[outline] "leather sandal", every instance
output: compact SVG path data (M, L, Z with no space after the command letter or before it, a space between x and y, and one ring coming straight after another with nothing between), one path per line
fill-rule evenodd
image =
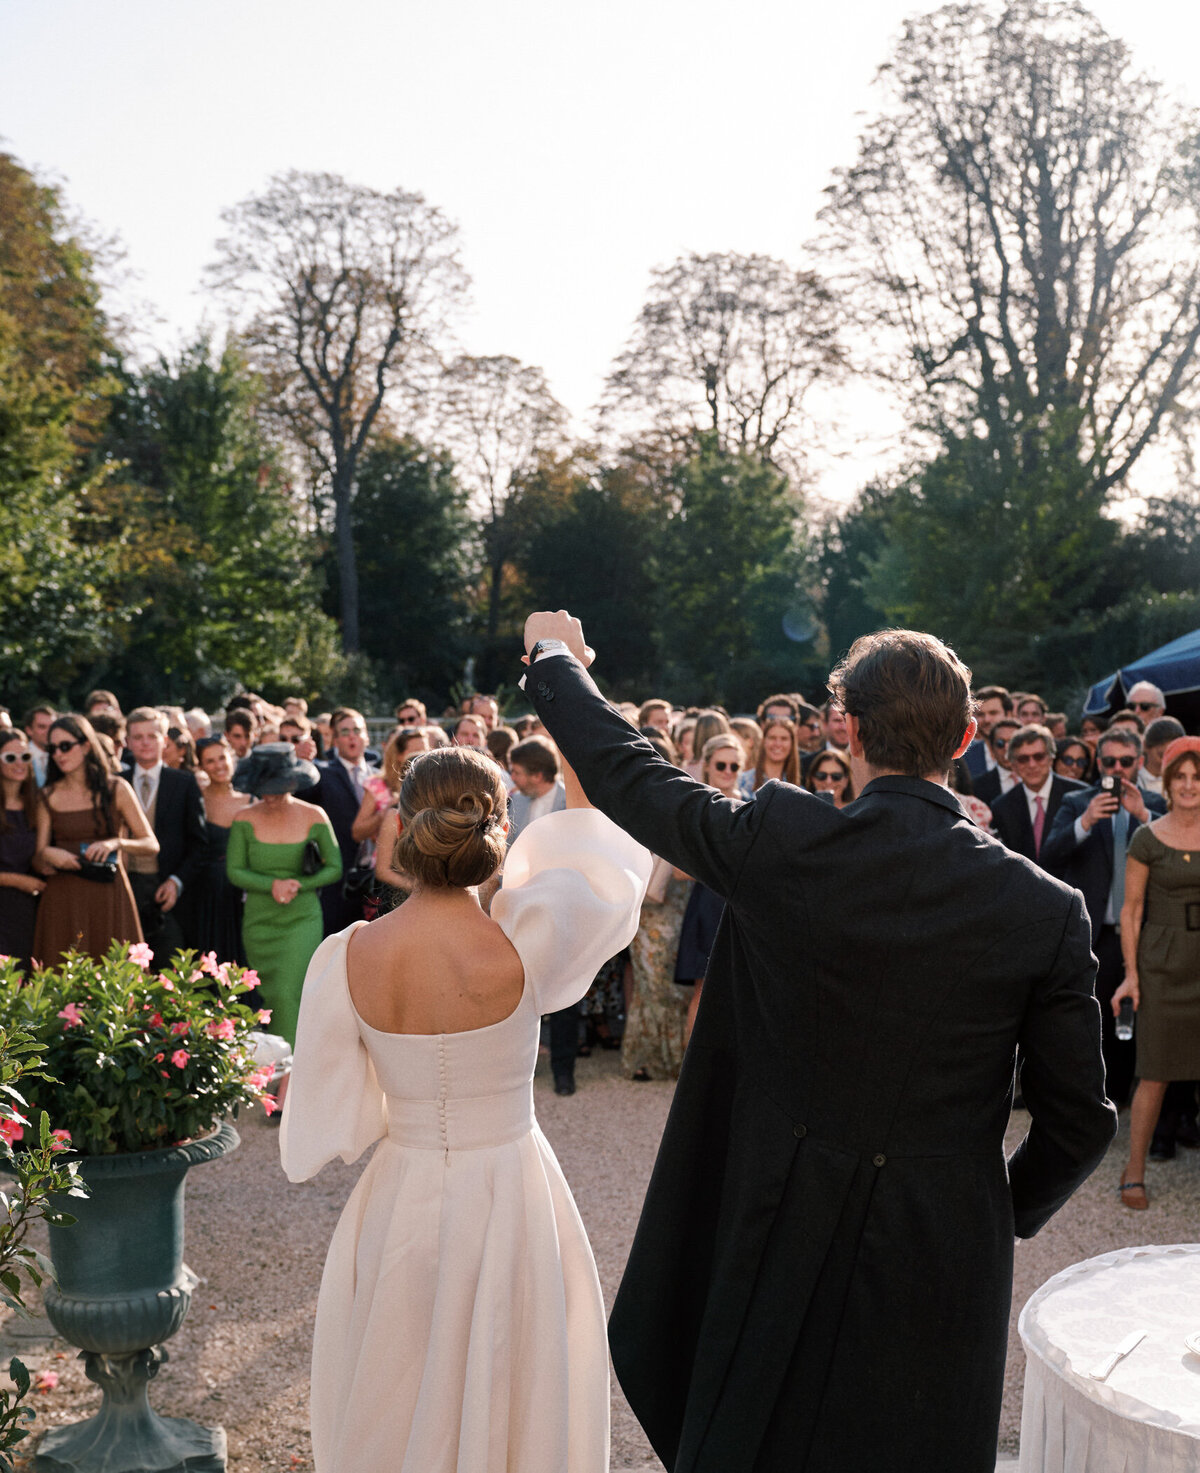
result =
M1149 1204L1146 1189L1143 1182L1123 1182L1118 1187L1121 1200L1125 1207L1135 1210L1147 1210Z

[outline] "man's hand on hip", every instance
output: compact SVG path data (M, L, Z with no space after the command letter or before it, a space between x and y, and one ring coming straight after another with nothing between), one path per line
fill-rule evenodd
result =
M586 667L591 665L596 654L584 641L581 622L563 609L556 612L543 611L533 613L525 620L524 641L527 655L538 641L546 639L561 640L575 657Z

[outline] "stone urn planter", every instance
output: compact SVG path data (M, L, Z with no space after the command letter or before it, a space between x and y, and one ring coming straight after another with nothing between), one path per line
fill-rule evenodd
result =
M165 1149L83 1158L79 1171L90 1193L86 1200L70 1198L54 1205L78 1219L73 1226L50 1226L50 1253L58 1284L45 1283L45 1312L58 1333L81 1351L87 1375L105 1393L99 1411L86 1421L45 1433L34 1462L35 1473L225 1473L226 1437L222 1428L207 1429L187 1420L160 1416L148 1405L148 1384L168 1357L161 1344L178 1331L188 1311L196 1278L183 1262L185 1182L189 1168L228 1153L240 1143L234 1126L224 1122L206 1137Z

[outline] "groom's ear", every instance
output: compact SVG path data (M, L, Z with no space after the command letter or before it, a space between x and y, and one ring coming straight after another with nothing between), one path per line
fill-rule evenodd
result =
M849 713L845 713L848 736L848 748L852 757L862 760L865 755L860 737L859 724L859 719Z
M953 755L954 759L962 757L974 740L978 730L976 721L972 719L969 723L961 742Z

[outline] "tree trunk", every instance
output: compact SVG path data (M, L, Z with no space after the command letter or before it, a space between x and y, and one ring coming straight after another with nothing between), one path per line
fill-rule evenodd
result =
M500 614L503 568L503 559L498 557L491 561L487 621L487 640L489 647L493 646L497 637Z
M358 575L353 533L351 489L351 474L346 470L339 469L334 480L335 527L337 560L339 579L343 653L356 655L360 648Z

